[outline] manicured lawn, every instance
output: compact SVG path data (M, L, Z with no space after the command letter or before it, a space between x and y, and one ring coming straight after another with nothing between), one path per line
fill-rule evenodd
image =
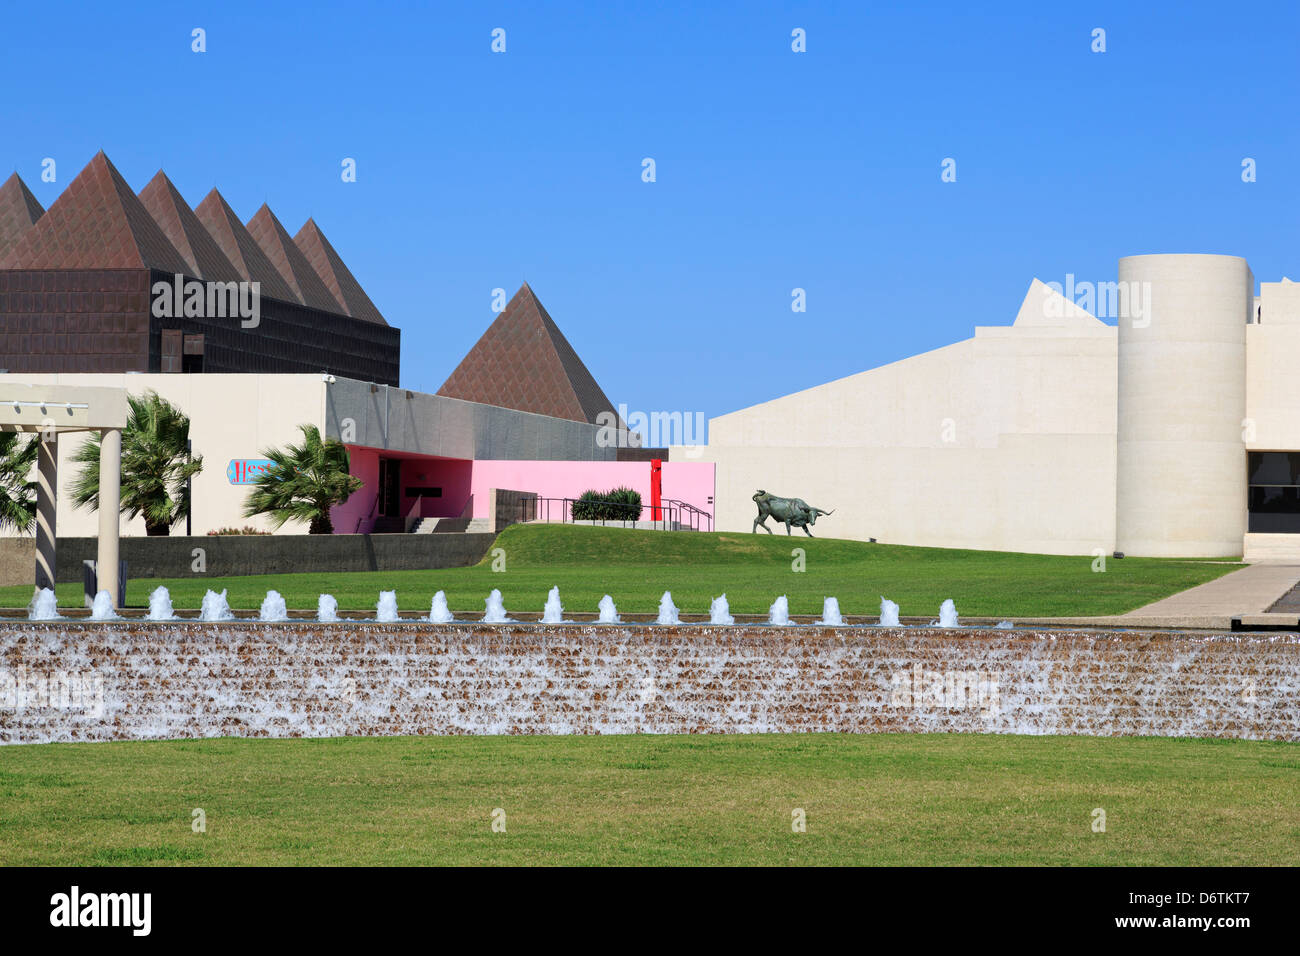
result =
M621 611L654 613L665 589L684 612L707 613L711 599L725 592L734 613L765 613L777 595L787 594L792 614L821 614L824 596L836 596L845 614L877 614L881 595L900 603L902 615L937 617L941 601L952 597L960 613L973 616L1078 616L1122 613L1235 570L1240 565L1199 560L1135 558L1107 559L1105 572L1093 572L1091 556L1056 556L895 546L831 539L724 533L671 533L552 525L509 527L497 540L505 570L493 571L493 553L475 567L443 570L130 580L127 595L128 605L146 607L149 593L161 583L169 588L176 610L197 609L207 588L228 589L231 607L257 610L269 588L283 593L290 608L315 608L320 592L333 593L342 609L373 611L380 590L397 589L400 609L428 613L432 593L445 589L454 612L481 614L489 590L501 589L508 610L540 612L550 587L558 586L567 611L594 612L602 595L610 593ZM0 605L25 607L32 591L25 586L0 589ZM59 605L81 607L80 583L58 585ZM805 571L795 571L794 548L803 549Z
M947 735L790 735L786 736L387 738L315 740L215 740L0 747L0 865L61 864L864 864L1295 865L1300 853L1300 745L1243 741ZM192 810L205 812L207 833L192 833ZM807 832L791 832L795 809L806 812ZM492 832L492 813L505 810L505 833ZM1093 810L1105 810L1105 833L1093 832Z

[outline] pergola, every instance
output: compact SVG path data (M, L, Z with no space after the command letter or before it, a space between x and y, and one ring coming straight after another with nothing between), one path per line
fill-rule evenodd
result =
M37 433L39 437L35 588L55 588L58 440L60 433L99 431L101 436L98 503L97 588L108 592L116 607L118 590L121 439L128 415L127 393L124 389L80 386L11 384L0 378L0 430Z

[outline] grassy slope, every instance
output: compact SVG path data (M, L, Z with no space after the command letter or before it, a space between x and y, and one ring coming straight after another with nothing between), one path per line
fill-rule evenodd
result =
M942 599L953 598L960 613L975 616L1071 616L1121 613L1232 571L1237 565L1191 560L1133 558L1107 560L1105 573L1092 572L1093 558L892 546L843 540L727 533L670 533L553 525L510 527L495 544L505 552L505 573L491 571L492 555L476 567L426 571L270 575L232 578L133 580L128 584L128 604L143 607L152 588L165 583L177 609L197 609L206 588L228 588L232 608L257 609L268 588L282 592L291 608L314 608L320 592L335 594L341 608L373 610L379 590L397 588L400 608L427 612L433 592L445 589L454 611L481 613L487 591L499 587L510 610L540 611L550 586L559 585L563 602L570 611L594 611L601 596L609 592L623 612L655 612L663 590L671 590L677 606L691 613L707 613L710 600L725 591L734 613L762 613L778 595L788 594L792 613L820 613L824 596L837 596L845 613L876 614L881 594L900 603L903 614L936 616ZM28 587L0 588L0 606L24 607L31 596ZM81 606L79 582L58 586L60 605ZM797 547L806 551L806 572L793 572L791 551Z
M317 740L227 740L5 747L0 753L0 864L469 864L671 863L746 864L1293 864L1300 839L1300 745L1269 742L943 735L794 735L738 737L396 738ZM207 813L207 834L191 833L191 811L200 806ZM791 833L792 809L807 811L807 833ZM1092 811L1100 806L1107 814L1105 834L1091 832ZM506 834L490 832L490 813L506 810Z

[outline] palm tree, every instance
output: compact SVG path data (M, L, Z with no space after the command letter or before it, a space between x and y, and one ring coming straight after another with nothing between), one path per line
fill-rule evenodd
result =
M335 439L323 439L315 425L299 425L305 439L302 445L289 445L284 449L269 449L261 453L273 463L254 479L243 516L268 515L276 529L289 521L309 521L309 534L333 534L330 508L344 502L363 485L362 480L350 474L349 456L344 444Z
M189 452L189 418L167 400L150 391L141 396L128 396L130 414L122 434L120 511L129 517L144 516L147 536L168 536L171 527L189 514L191 502L189 480L202 470L203 459ZM98 510L100 436L94 432L71 458L83 466L71 485L70 492L76 506Z
M36 483L28 479L38 453L39 439L30 438L15 432L0 432L0 528L8 528L25 533L30 531L35 521L36 509L35 491Z

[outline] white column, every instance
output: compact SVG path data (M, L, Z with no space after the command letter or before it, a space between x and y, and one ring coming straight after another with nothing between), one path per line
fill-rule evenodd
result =
M35 587L55 589L56 543L58 437L57 432L52 431L39 437L36 528Z
M1118 276L1122 302L1127 292L1131 315L1120 317L1118 325L1116 504L1116 550L1137 556L1222 557L1241 555L1247 524L1247 455L1242 433L1246 412L1246 332L1253 308L1255 280L1244 258L1203 254L1157 254L1120 258Z
M115 608L117 603L119 548L120 477L121 461L121 429L103 429L101 433L99 472L98 512L99 522L97 562L97 590L108 592Z

